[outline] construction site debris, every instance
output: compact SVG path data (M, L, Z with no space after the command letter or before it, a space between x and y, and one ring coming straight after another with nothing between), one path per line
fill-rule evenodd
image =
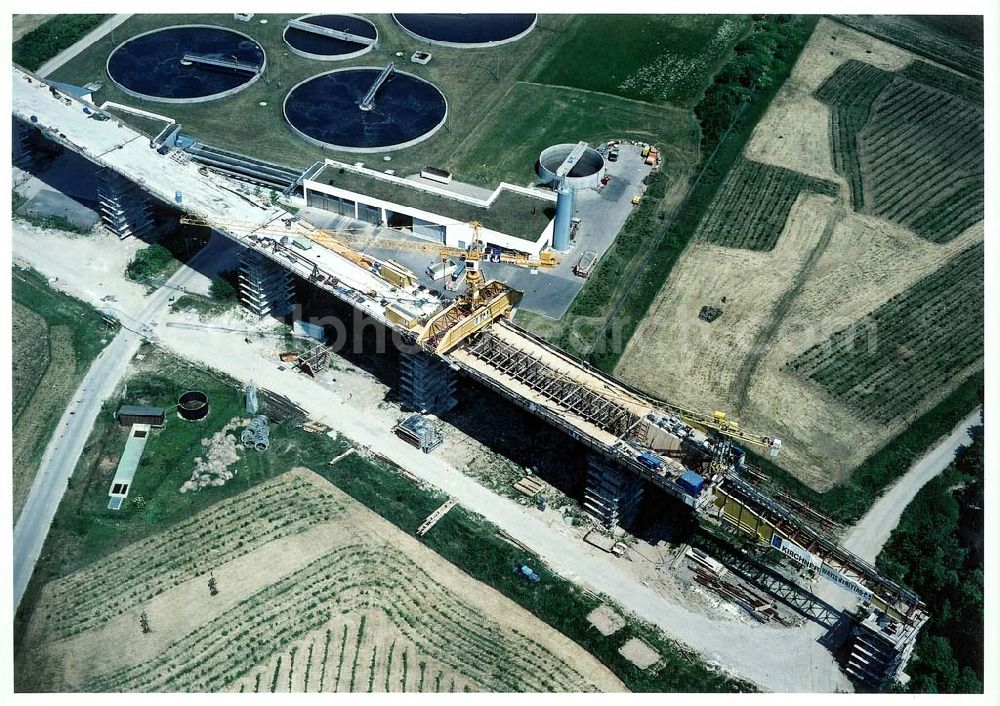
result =
M319 423L311 421L306 421L299 426L305 431L311 433L324 433L328 431L329 427Z
M444 439L437 425L430 420L419 414L412 414L394 426L393 431L401 438L425 453L429 453L441 445Z
M328 462L328 465L333 466L337 463L345 458L350 455L356 453L356 449L354 447L350 447L344 452L334 458Z
M416 536L423 536L451 509L457 505L457 500L449 499L429 515L421 525L416 529Z
M622 557L626 556L628 547L625 544L603 534L597 530L591 528L584 537L584 541L606 552L618 557Z
M204 455L195 459L195 466L189 480L182 484L180 488L181 493L196 491L209 486L217 487L223 485L236 474L235 470L231 471L230 466L239 460L238 449L234 436L228 432L235 430L240 425L240 419L235 416L221 429L207 439L202 439L202 444L205 449Z
M514 489L518 490L522 494L529 498L533 498L544 489L544 484L534 478L529 476L525 476L513 484Z

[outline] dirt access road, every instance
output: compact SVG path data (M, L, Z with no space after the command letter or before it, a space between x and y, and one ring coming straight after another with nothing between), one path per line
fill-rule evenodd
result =
M16 609L26 588L61 499L101 407L119 384L150 326L165 307L177 290L203 275L191 267L182 267L158 291L144 299L142 309L122 312L123 327L115 338L95 360L62 416L56 431L49 442L14 530L13 541L14 602ZM217 259L231 245L229 240L215 238L191 260L194 266ZM15 243L36 236L14 225ZM108 308L107 304L98 300L89 302L99 308Z
M317 381L290 370L279 370L274 357L265 357L260 347L245 344L243 332L184 327L190 320L187 314L161 315L155 328L157 341L186 360L216 369L244 383L252 379L258 387L274 390L303 407L312 418L384 456L423 481L433 485L526 544L546 562L547 568L577 583L605 595L730 672L757 683L763 689L784 692L828 692L852 690L850 684L838 668L829 652L804 630L737 624L692 612L683 595L661 592L637 579L627 567L616 565L606 554L585 544L576 529L492 492L438 456L415 453L412 447L391 433L391 424L363 409L374 401L333 393ZM14 252L44 273L61 277L58 286L99 306L100 296L132 285L126 282L104 281L104 288L94 288L95 275L87 267L100 267L100 255L68 261L59 257L59 235L36 235L30 240L15 231ZM140 306L122 295L121 308Z
M981 407L977 409L957 425L953 431L913 464L906 474L881 496L869 510L844 536L843 546L864 559L873 563L899 522L901 515L923 486L946 469L953 460L955 452L961 447L971 444L972 439L968 432L969 428L980 423Z

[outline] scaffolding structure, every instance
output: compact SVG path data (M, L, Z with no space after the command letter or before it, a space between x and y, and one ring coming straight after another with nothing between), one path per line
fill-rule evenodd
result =
M98 181L97 190L102 220L105 226L120 239L143 235L152 229L153 225L151 199L140 186L112 170L104 168L97 173Z
M413 352L400 352L400 393L403 406L412 411L440 416L453 409L457 402L454 396L457 374L446 362L423 351Z
M280 317L287 315L293 307L293 284L291 272L257 251L246 249L241 253L238 279L240 299L243 305L256 316L262 319L269 315Z
M641 477L627 471L620 465L596 453L590 453L588 457L587 473L583 506L586 511L607 527L627 526L633 523L637 515L644 488L644 483Z

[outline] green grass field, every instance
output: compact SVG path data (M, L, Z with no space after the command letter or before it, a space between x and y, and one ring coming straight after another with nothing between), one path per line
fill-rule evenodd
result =
M49 288L43 277L33 271L14 268L12 272L13 315L12 320L12 350L13 492L15 521L23 505L48 441L66 405L94 359L114 333L105 327L99 314L81 302Z
M750 29L746 16L705 15L577 15L562 42L556 44L531 74L531 80L540 83L585 89L640 100L691 108L697 103L718 67L728 59L732 46Z
M451 166L465 181L486 185L501 180L517 184L526 184L537 178L533 163L543 149L553 144L584 140L595 146L611 138L642 140L662 145L664 156L671 166L681 171L691 168L697 160L699 135L697 125L689 110L649 104L585 90L541 85L534 83L518 83L513 86L487 121L458 146L452 157ZM526 160L524 155L533 155L533 160Z

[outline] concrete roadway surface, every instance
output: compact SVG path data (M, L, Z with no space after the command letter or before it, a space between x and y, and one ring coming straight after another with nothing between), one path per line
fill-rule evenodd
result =
M182 266L165 284L148 298L143 309L134 317L127 314L121 317L123 327L109 345L99 354L64 412L54 435L50 440L22 511L14 528L13 542L14 605L16 609L28 584L56 511L102 405L120 383L141 343L144 331L151 331L150 325L168 304L170 298L195 278L203 276L195 269ZM229 248L234 246L230 240L216 236L190 261L195 267L218 258ZM108 308L104 302L91 302L100 308Z

